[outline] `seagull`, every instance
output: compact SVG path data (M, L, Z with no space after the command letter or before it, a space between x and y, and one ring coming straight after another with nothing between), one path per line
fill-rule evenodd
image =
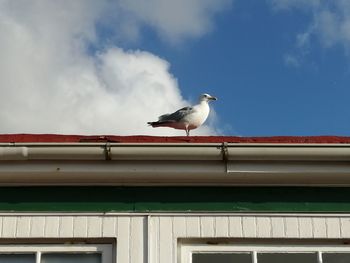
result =
M161 115L158 119L158 121L152 122L147 123L154 128L159 127L172 127L170 128L185 130L188 137L191 129L195 129L199 127L204 123L208 116L210 110L208 102L212 100L217 100L217 98L205 93L199 97L199 104L191 107L185 107L176 111L173 113Z

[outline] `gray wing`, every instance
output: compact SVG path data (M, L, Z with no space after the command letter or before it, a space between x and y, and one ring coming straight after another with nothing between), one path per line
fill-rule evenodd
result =
M161 115L159 118L159 121L163 122L166 121L171 121L175 122L179 121L189 114L194 112L194 109L191 107L185 107L181 109L180 109L175 112L174 113Z

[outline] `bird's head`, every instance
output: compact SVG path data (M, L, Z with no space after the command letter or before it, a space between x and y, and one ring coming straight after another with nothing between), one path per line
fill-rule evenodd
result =
M199 99L201 101L205 101L207 102L213 100L217 100L217 98L208 94L205 93L201 95Z

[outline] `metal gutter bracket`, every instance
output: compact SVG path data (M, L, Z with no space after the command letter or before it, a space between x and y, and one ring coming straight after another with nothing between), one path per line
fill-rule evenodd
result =
M109 161L109 160L113 159L111 157L111 146L110 142L107 142L104 146L104 150L105 160Z
M229 172L228 167L229 154L228 149L228 144L227 142L223 142L221 147L222 157L222 158L224 162L225 168L225 172L227 173Z

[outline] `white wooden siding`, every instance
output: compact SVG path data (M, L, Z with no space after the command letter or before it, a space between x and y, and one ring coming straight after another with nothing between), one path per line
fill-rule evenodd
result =
M0 218L0 238L9 238L13 239L18 238L116 238L118 250L116 263L122 262L141 263L145 262L144 258L147 253L144 249L144 241L146 237L144 231L145 216L116 216L110 215L99 216L59 215L61 216L54 215L40 216L32 215L8 216L3 214Z
M117 253L118 263L121 262L130 262L129 260L131 256L130 249L130 239L125 237L130 237L130 218L128 217L123 217L118 219L117 234L118 232L117 241Z
M148 232L153 236L149 239L154 242L149 245L150 251L149 262L152 263L177 263L178 243L178 239L207 238L211 238L215 237L222 238L286 238L309 239L315 238L319 239L350 238L350 215L329 216L325 215L278 215L274 214L270 215L228 215L176 215L172 216L166 215L154 215L150 217L150 224L152 231Z
M129 263L177 263L178 239L207 238L270 238L327 239L350 238L350 214L328 215L289 215L267 214L263 215L253 214L173 214L95 214L91 215L77 214L15 214L0 214L0 239L31 238L112 238L117 240L116 262Z

